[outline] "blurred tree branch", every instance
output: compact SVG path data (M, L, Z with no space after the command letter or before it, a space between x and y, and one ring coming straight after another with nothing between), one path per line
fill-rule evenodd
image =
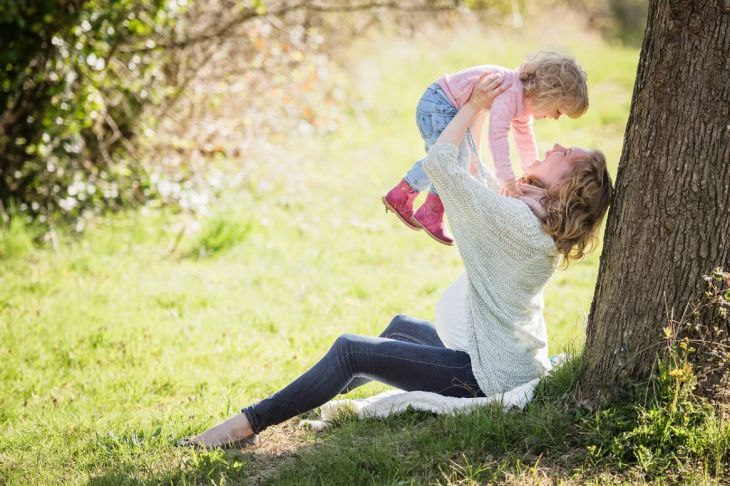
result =
M120 47L120 51L127 53L139 53L162 49L177 49L186 48L192 45L220 39L230 33L235 27L254 19L264 17L281 17L297 11L305 11L321 13L348 13L381 9L405 12L442 12L456 9L463 3L459 0L446 0L442 1L426 0L418 2L406 3L397 1L333 4L303 2L295 4L285 5L274 10L257 9L245 6L237 16L210 34L202 34L189 37L182 40L155 43L155 45L133 46Z
M222 147L233 156L244 151L247 136L257 140L290 130L330 131L336 127L345 95L335 72L347 48L373 26L399 29L399 34L409 35L432 20L440 24L459 17L448 13L506 5L507 0L278 0L216 0L179 2L164 0L44 0L39 4L12 2L0 10L0 62L5 68L0 78L0 201L4 208L46 221L47 217L83 218L86 213L120 208L158 198L168 201L183 197L182 192L161 194L157 185L177 186L203 172L189 168Z

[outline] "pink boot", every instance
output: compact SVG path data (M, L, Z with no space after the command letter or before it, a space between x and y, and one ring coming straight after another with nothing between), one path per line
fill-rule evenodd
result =
M429 193L423 205L418 209L413 218L414 223L418 224L424 229L427 234L437 241L445 245L451 246L454 242L453 238L445 227L443 219L444 215L444 208L439 196Z
M389 191L382 199L386 209L394 212L403 223L410 228L418 231L421 228L412 222L413 212L413 203L419 193L415 190L403 179L400 183Z

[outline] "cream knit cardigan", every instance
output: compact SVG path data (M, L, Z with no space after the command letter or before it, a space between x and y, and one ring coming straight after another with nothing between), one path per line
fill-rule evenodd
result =
M547 355L547 336L543 313L543 293L546 283L557 267L560 258L553 240L541 228L541 222L523 201L499 195L499 183L491 174L485 173L482 181L472 177L458 161L458 146L442 143L431 146L423 167L442 199L468 277L467 304L467 323L468 347L473 373L483 393L488 396L510 390L542 376L551 367Z

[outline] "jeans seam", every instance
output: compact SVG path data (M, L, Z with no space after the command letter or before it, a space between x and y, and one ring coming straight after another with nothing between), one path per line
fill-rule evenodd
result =
M426 93L430 91L430 96L424 100L436 106L434 111L436 111L441 114L454 116L459 111L453 105L451 101L438 83L433 84L428 86L421 99L425 97Z
M388 337L394 336L398 336L406 338L411 340L418 344L423 345L429 345L422 340L404 332L396 331L388 334Z
M433 362L425 362L411 359L403 357L399 357L399 359L413 363L435 366L436 365L439 367L451 369L464 369L464 366L450 366L442 364L438 364ZM376 353L370 353L359 351L353 351L351 355L356 355L368 357L369 356L384 358L392 358L392 355Z
M417 112L417 124L422 136L424 139L432 137L434 132L430 113Z

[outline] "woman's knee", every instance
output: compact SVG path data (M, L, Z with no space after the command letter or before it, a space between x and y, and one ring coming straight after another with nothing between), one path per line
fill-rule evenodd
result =
M438 336L435 328L433 324L427 321L402 314L399 314L394 317L386 329L380 336L386 338L394 339L402 341L435 346L443 346Z
M352 373L358 366L358 356L367 355L369 351L368 347L370 344L367 337L353 334L342 334L336 339L328 353L331 361L339 367Z
M411 317L404 314L399 314L394 316L381 336L386 337L393 332L398 330L412 321Z
M353 334L345 333L336 338L332 346L331 350L340 354L347 354L348 351L352 349L353 345L358 341L359 336Z
M422 335L425 330L424 326L429 327L429 322L403 314L395 315L382 335L382 337L391 337L394 335L399 335L404 337L408 337L416 341L420 341L418 336Z

